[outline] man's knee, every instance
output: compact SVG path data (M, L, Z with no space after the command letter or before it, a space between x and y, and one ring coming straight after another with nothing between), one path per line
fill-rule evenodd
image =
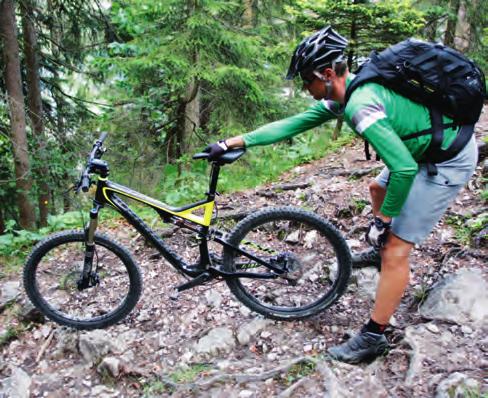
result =
M385 246L381 251L382 265L382 269L387 268L409 268L409 256L413 248L413 244L405 241L390 233L388 237L387 242Z

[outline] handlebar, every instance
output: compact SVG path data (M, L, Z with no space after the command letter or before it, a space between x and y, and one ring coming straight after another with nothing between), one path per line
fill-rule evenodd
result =
M84 192L88 192L91 182L89 174L92 172L92 162L96 159L100 159L105 151L105 150L102 146L108 134L107 132L102 132L99 137L95 142L89 155L87 159L87 164L82 174L81 175L76 188L77 194L80 190L80 189Z

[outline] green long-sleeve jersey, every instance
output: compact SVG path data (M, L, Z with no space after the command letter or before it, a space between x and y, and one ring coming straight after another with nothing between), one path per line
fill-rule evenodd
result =
M385 198L381 210L383 214L393 217L398 216L407 197L418 169L418 162L430 144L431 135L424 135L403 141L402 137L427 129L431 127L430 115L427 108L404 97L387 88L375 83L366 83L355 90L352 94L345 109L338 103L328 100L319 101L304 112L279 121L273 122L243 136L246 147L271 144L294 136L317 126L342 114L345 120L354 131L371 144L390 171L390 178ZM444 137L442 148L446 148L455 138L458 129L452 128L444 129ZM354 78L354 74L349 74L346 78L346 88ZM451 119L444 117L444 123L450 123Z

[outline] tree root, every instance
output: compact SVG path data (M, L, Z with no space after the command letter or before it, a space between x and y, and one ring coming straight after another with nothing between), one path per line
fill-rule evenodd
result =
M305 364L309 363L313 364L317 364L317 360L315 358L308 356L296 358L278 367L256 374L242 374L244 373L231 374L225 373L216 375L205 380L184 384L177 384L165 377L161 377L161 381L166 384L171 388L177 390L188 390L194 393L198 393L199 391L206 390L216 384L223 383L233 382L238 384L243 383L253 382L266 380L274 377L282 373L286 373L294 366L300 364ZM295 389L299 387L298 384Z
M51 330L48 336L45 341L42 345L36 357L36 363L39 363L45 352L47 348L48 348L52 341L55 333L55 329L51 329Z
M287 398L291 397L294 392L303 385L307 384L309 380L309 378L308 377L304 377L294 383L289 387L278 395L278 398Z
M371 173L380 171L383 167L381 166L372 166L374 167L356 169L351 171L352 170L342 170L334 171L330 173L327 174L332 177L339 176L343 176L353 178L358 178L371 174Z
M420 349L413 338L409 335L408 330L404 338L404 342L409 345L411 349L409 353L410 359L409 367L406 374L405 381L405 385L410 386L414 385L414 380L419 371L422 366L422 357L420 353Z
M452 258L463 257L471 257L479 259L486 259L486 254L479 250L472 249L466 248L459 246L455 246L450 249L442 256L440 260L441 264L441 268L446 264L448 260Z

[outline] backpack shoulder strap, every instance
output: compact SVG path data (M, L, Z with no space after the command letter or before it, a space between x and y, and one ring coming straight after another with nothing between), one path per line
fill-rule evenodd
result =
M378 81L381 76L379 73L375 64L373 61L377 59L377 53L378 52L374 51L369 55L369 59L356 71L356 76L347 87L345 95L344 103L346 106L351 95L355 89L367 82L374 81Z
M423 155L424 162L427 164L428 174L431 175L437 175L437 169L434 163L440 163L453 158L463 149L470 139L474 131L474 125L462 125L459 130L457 136L447 149L442 149L443 135L445 126L442 122L442 115L437 109L430 109L430 114L432 126L432 138L428 148Z

